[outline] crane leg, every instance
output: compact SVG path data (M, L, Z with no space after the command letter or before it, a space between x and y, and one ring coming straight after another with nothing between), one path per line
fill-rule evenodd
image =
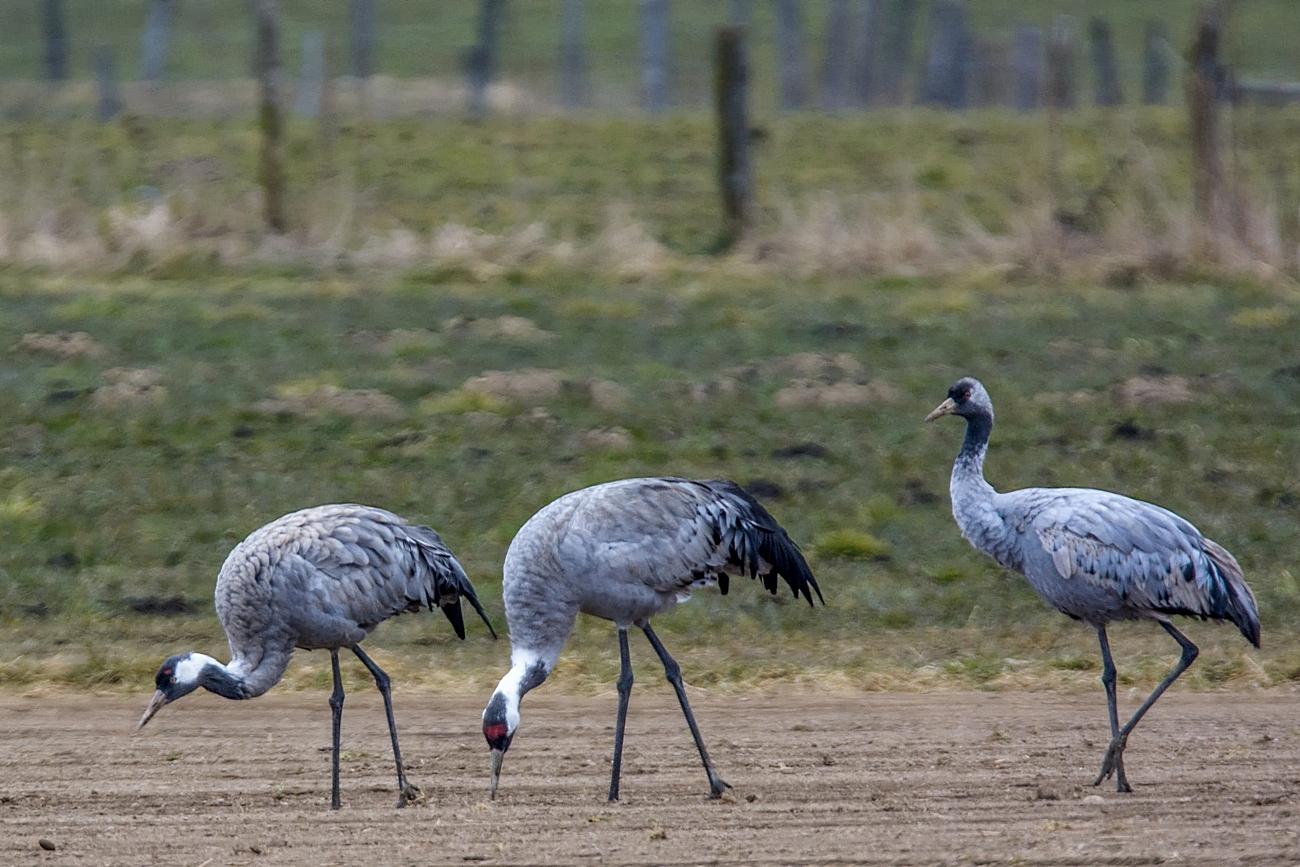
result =
M633 681L627 632L626 627L618 630L620 649L621 672L617 685L619 700L615 731L614 750L608 801L613 802L619 800L619 786L626 717Z
M1101 771L1094 785L1099 785L1102 780L1110 777L1122 763L1122 756L1128 737L1141 719L1170 685L1193 663L1199 654L1197 646L1171 624L1161 621L1160 625L1178 642L1182 649L1179 661L1172 670L1120 730L1108 749ZM1116 791L1131 791L1123 777Z
M1107 696L1112 743L1119 737L1119 726L1116 688L1117 678L1117 670L1112 657L1104 624L1096 627L1103 660L1102 682ZM1114 770L1117 782L1117 791L1130 792L1131 788L1127 782L1121 753L1115 757ZM1099 785L1103 777L1099 777L1093 785Z
M407 803L417 800L420 794L419 789L408 782L405 777L392 707L391 694L391 681L388 675L366 654L359 647L353 646L352 650L371 673L383 698L397 771L399 793L398 808L404 808Z
M680 673L680 667L670 655L647 622L641 628L663 663L666 677L673 686L701 758L710 782L710 799L718 799L730 785L724 782L716 772L710 759L689 705Z
M332 786L331 809L336 810L340 809L340 741L342 712L344 701L344 694L338 657L338 652L335 648L331 653L334 689L329 701L333 716L332 737Z

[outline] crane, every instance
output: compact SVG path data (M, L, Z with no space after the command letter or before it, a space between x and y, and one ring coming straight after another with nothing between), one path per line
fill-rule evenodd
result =
M341 717L344 698L338 652L349 647L373 676L383 698L397 770L400 808L419 796L418 789L406 781L393 714L389 676L358 646L380 623L398 614L439 607L462 640L466 633L459 599L466 598L496 637L462 567L434 530L416 525L380 508L334 503L290 513L254 531L228 554L216 581L215 608L230 645L231 661L225 665L199 652L173 655L163 662L156 676L156 691L135 729L141 729L161 708L201 687L231 700L259 697L282 679L294 648L330 650L334 689L329 701L333 714L332 809L340 808L339 779Z
M624 729L633 678L628 645L628 627L638 626L655 650L674 689L708 777L711 798L719 798L729 786L716 773L689 705L678 666L651 627L650 619L689 599L694 588L716 584L724 596L729 590L729 573L760 578L767 590L775 595L782 577L797 598L800 594L812 605L811 591L822 594L800 550L760 503L735 483L722 479L696 481L679 478L635 478L601 484L564 495L526 521L509 546L504 564L503 593L511 642L511 668L501 680L483 714L483 731L491 752L491 796L495 798L502 761L519 725L521 696L542 683L555 666L579 612L615 622L618 631L621 668L609 800L618 801Z
M927 422L951 414L967 420L965 439L952 469L950 486L953 514L964 538L1004 567L1022 574L1044 600L1069 617L1093 625L1099 638L1112 737L1094 786L1115 775L1118 792L1131 792L1122 758L1129 735L1160 696L1196 659L1199 648L1170 622L1171 614L1232 622L1255 647L1260 647L1260 627L1255 599L1234 556L1178 515L1155 505L1106 491L1075 488L1030 488L999 494L983 477L983 466L994 418L990 397L980 381L967 377L952 385L945 400L925 418ZM1115 668L1106 631L1107 623L1126 620L1154 620L1179 643L1182 652L1177 664L1121 729L1118 723Z

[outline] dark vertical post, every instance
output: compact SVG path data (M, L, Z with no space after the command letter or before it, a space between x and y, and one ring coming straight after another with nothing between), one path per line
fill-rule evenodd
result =
M881 72L879 58L883 7L883 0L858 0L859 14L854 28L855 38L852 45L853 67L851 95L853 103L862 108L868 107L876 102L881 88Z
M60 82L68 79L68 41L63 10L62 0L41 0L41 16L43 40L43 60L45 79L49 81Z
M801 0L775 0L776 34L779 75L779 105L782 110L798 110L806 104L807 92L803 44Z
M287 229L285 206L286 173L284 161L283 131L284 127L281 106L281 68L278 50L279 36L278 10L276 0L255 0L257 44L255 60L259 87L259 124L262 135L259 174L264 196L265 220L268 228L275 233L284 233Z
M1217 3L1203 3L1197 10L1185 82L1191 136L1193 201L1196 215L1204 229L1217 230L1220 225L1220 205L1223 171L1220 147L1218 84L1218 54L1223 21L1223 8Z
M583 0L564 0L562 11L560 49L560 102L565 109L577 109L584 106L586 97L586 74L584 44L584 34L585 28Z
M1089 24L1092 60L1094 71L1094 104L1103 107L1119 106L1122 102L1115 52L1109 24L1101 17L1093 17Z
M1052 108L1061 110L1074 109L1077 104L1076 63L1073 20L1069 16L1063 15L1058 17L1050 33L1047 55L1047 101Z
M744 28L740 26L724 26L717 29L715 64L715 96L719 136L718 172L724 219L724 241L728 247L741 239L748 225L751 212L752 187L747 110L748 75L745 54Z
M954 0L940 0L932 6L929 50L921 99L923 103L933 104L956 110L966 108L968 104L968 81L970 45L966 27L966 11L964 5Z
M669 4L667 0L641 0L642 91L645 108L654 115L663 111L671 105Z
M1143 62L1143 105L1165 105L1168 99L1169 65L1169 46L1166 27L1163 21L1152 20L1147 22L1145 32Z
M377 26L377 13L376 0L350 0L349 71L352 76L363 82L373 75L373 48Z
M894 0L892 7L888 41L887 60L884 72L885 96L890 105L902 104L904 83L911 60L911 49L915 24L917 0Z
M301 67L294 109L296 113L313 118L320 116L323 96L325 73L325 43L324 34L319 31L310 31L303 34L301 44L302 50Z
M175 0L150 0L146 15L145 27L142 36L141 49L140 80L155 86L161 82L165 71L167 58L170 26Z
M480 0L480 11L478 25L478 43L469 51L465 64L468 88L468 108L471 115L480 116L486 114L488 107L488 88L494 75L499 49L499 38L504 10L505 0Z
M826 25L825 50L822 81L822 107L829 111L841 111L849 106L849 75L851 64L852 36L850 24L850 9L849 0L829 0Z
M111 47L105 43L96 46L94 58L96 83L98 96L95 114L96 119L105 123L117 116L123 110L123 102L116 70L116 64Z
M971 104L976 107L987 107L1007 104L1010 89L1006 45L1002 38L991 36L979 36L971 40Z
M1041 96L1043 72L1043 58L1042 31L1038 28L1022 23L1015 28L1013 38L1011 64L1014 78L1013 103L1015 109L1021 112L1032 112L1038 109Z

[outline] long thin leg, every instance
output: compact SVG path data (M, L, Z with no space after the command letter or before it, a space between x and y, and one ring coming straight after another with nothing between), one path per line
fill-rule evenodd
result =
M1199 651L1195 644L1169 623L1161 621L1161 626L1181 645L1182 652L1179 662L1120 730L1108 749L1100 774L1094 786L1117 770L1118 763L1122 763L1122 756L1128 737L1144 715L1154 704L1163 693L1197 658ZM1117 791L1131 791L1125 780Z
M338 650L331 650L334 690L330 697L329 702L333 715L333 728L332 739L333 743L332 766L332 789L331 810L340 810L340 743L342 711L344 702L344 694L338 657Z
M616 722L612 770L608 799L611 802L619 800L619 786L626 717L633 681L627 632L626 627L618 630L620 649L621 673L617 685L619 700Z
M397 771L399 793L398 808L405 807L408 801L416 801L420 794L419 789L410 784L406 779L396 730L391 698L391 682L389 676L370 658L359 647L353 646L352 650L368 669L374 678L383 698Z
M1102 682L1107 696L1112 743L1118 738L1120 729L1118 721L1117 694L1116 696L1117 670L1114 664L1108 641L1105 624L1096 626L1103 660ZM1117 791L1132 792L1127 782L1121 752L1116 758L1114 771L1117 779ZM1100 776L1093 785L1099 785L1102 780Z
M710 799L720 798L725 789L730 787L717 774L711 762L689 705L680 673L680 667L667 651L647 622L641 628L659 656L664 666L666 678L673 685L710 782Z

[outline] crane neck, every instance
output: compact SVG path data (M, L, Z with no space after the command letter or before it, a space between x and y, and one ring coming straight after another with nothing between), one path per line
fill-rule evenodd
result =
M500 681L489 705L489 711L485 713L485 721L488 713L503 714L509 733L513 734L519 723L519 707L522 696L543 683L556 663L557 659L542 657L534 653L517 649L512 652L512 667Z
M967 418L967 428L962 447L954 464L953 477L955 482L959 474L964 478L977 478L983 481L983 468L994 419L991 414L981 413Z
M287 667L288 655L265 652L255 662L244 656L237 655L227 666L212 658L197 653L190 656L203 663L197 675L197 685L225 698L239 700L254 698L263 694L279 681Z

